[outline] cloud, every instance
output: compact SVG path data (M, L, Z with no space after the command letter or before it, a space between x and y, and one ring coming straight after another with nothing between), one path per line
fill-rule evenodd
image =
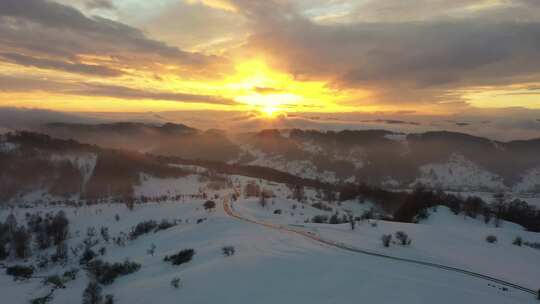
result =
M33 129L37 129L43 124L53 122L76 123L100 123L109 122L110 120L102 118L97 118L88 116L69 113L65 113L54 111L38 109L32 109L8 107L0 107L0 128L10 129L10 130Z
M8 62L24 66L31 66L43 69L51 69L74 73L98 76L107 77L114 77L122 75L123 72L106 66L85 64L77 62L69 62L57 60L53 60L44 58L38 58L15 53L0 53L0 59L4 59Z
M119 22L96 16L88 17L72 7L53 2L40 0L1 0L0 5L0 51L7 53L23 53L28 56L52 59L77 61L80 56L103 58L113 62L117 65L124 65L133 68L147 68L152 65L154 69L161 65L176 66L180 68L185 67L192 69L203 68L213 64L224 64L227 60L214 56L208 56L198 53L188 52L148 37L138 29Z
M84 5L85 5L86 8L91 10L95 9L99 9L112 10L116 9L115 5L114 4L111 0L88 0L90 1L86 1Z
M182 93L160 92L150 91L137 89L121 86L109 85L93 84L85 83L81 88L65 92L68 94L90 96L102 96L119 98L124 99L146 99L171 101L193 103L205 103L210 104L231 105L236 103L233 100L215 96Z
M418 0L405 4L401 1L367 1L373 12L380 11L377 7L387 5L389 14L396 5L405 9L423 11L424 6L446 15L423 19L415 15L405 19L373 18L370 22L357 18L341 23L317 23L298 11L294 1L261 1L231 0L239 12L251 20L253 31L247 46L254 54L262 52L272 57L275 68L284 69L301 79L315 79L329 81L333 87L347 89L354 88L371 90L374 94L367 100L353 101L357 104L365 102L398 105L405 103L463 107L467 103L458 92L480 86L494 86L533 82L540 80L540 41L537 36L540 31L540 18L534 19L540 7L533 1L515 1L511 6L479 6L483 1L436 1ZM529 17L521 20L513 18L513 12L529 10Z
M254 91L260 94L266 94L281 93L284 91L276 88L266 87L256 87L255 86Z
M201 103L221 105L232 105L236 103L233 100L216 96L194 94L179 92L166 92L143 89L139 89L116 85L109 85L93 83L81 83L65 82L56 80L29 78L16 77L0 75L0 92L15 92L46 91L52 93L67 95L84 96L108 97L129 100L155 100L172 101L186 103Z

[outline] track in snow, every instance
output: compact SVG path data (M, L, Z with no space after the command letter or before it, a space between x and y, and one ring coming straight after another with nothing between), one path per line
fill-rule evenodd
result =
M516 284L493 277L467 270L434 263L411 259L392 256L366 250L357 248L343 243L324 239L311 233L292 229L288 227L268 223L243 217L242 215L235 213L231 207L230 199L226 198L223 202L223 207L226 214L234 218L266 227L275 230L297 234L322 244L337 248L351 252L388 259L420 265L458 273L472 277L485 280L537 296L538 292L532 289Z

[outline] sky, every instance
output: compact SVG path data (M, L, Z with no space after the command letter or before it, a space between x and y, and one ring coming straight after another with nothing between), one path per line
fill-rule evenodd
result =
M540 0L175 0L0 0L0 108L39 109L63 112L137 113L189 111L198 113L227 112L274 119L309 117L308 113L324 113L318 117L357 113L357 119L376 113L399 118L413 114L424 117L439 116L465 118L484 113L501 118L521 113L522 124L530 124L533 131L538 131L540 103Z

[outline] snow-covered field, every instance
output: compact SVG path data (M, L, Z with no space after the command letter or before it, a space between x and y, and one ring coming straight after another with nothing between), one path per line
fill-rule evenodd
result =
M106 246L107 252L101 259L111 262L122 261L127 258L143 265L139 271L119 278L112 285L104 287L104 294L114 294L116 303L320 303L356 303L364 301L374 303L536 303L534 296L513 289L503 290L495 284L478 279L427 267L353 253L318 243L293 233L282 232L230 217L223 210L221 198L217 200L217 208L210 212L203 210L204 199L186 198L180 201L136 205L132 212L123 205L105 204L86 207L38 207L31 209L0 210L0 219L4 220L12 211L22 223L26 212L43 212L64 210L71 222L69 246L75 246L82 241L89 227L108 227L112 236L128 233L131 227L144 220L182 220L180 224L167 230L142 236L121 246L101 242L98 246ZM427 220L418 225L377 221L376 228L366 220L351 232L349 225L305 224L304 220L315 215L350 212L358 216L373 206L368 202L363 204L353 201L332 205L333 211L327 212L287 199L291 191L284 185L262 181L262 187L271 190L276 197L268 199L266 207L262 207L257 199L241 199L234 204L235 211L247 217L312 231L322 237L364 248L394 255L444 263L492 275L536 289L540 281L540 250L511 245L513 238L520 235L525 241L540 242L540 234L524 232L515 224L505 223L498 229L476 220L453 215L442 206ZM214 194L194 177L164 180L146 176L137 191L142 195L158 195L198 193L200 189ZM1 271L0 276L0 293L10 304L24 303L47 292L39 279L15 282ZM82 292L89 280L82 269L77 280L67 284L67 288L57 290L51 303L80 303ZM384 249L379 238L384 233L393 233L399 230L406 231L414 240L408 248L396 245ZM163 257L187 248L196 249L194 260L179 267L163 262ZM236 254L231 257L224 257L221 252L222 246L235 246ZM181 289L175 289L169 284L174 277L180 277L183 283ZM59 267L53 266L37 275L48 275L62 272ZM232 176L233 183L238 187L252 179ZM487 234L497 235L498 242L490 245L484 240ZM316 192L306 188L307 200L316 200ZM153 244L157 247L153 256L146 252ZM71 257L71 266L79 267L77 258ZM222 197L231 189L215 191ZM282 215L273 214L276 209L282 209ZM208 218L197 225L197 219Z

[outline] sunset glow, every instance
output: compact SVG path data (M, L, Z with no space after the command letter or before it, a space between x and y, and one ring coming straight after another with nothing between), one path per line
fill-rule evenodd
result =
M248 2L225 0L186 0L154 6L148 3L112 1L110 5L95 8L65 1L24 0L39 6L47 14L72 15L72 19L57 18L52 21L31 14L27 16L8 5L9 0L1 5L0 24L4 29L0 51L0 106L50 109L61 111L121 112L205 110L259 112L270 118L279 113L336 112L415 112L419 114L460 113L466 109L521 107L540 110L540 93L536 80L539 73L528 63L537 61L533 53L517 49L518 42L528 40L529 30L501 12L511 8L526 11L527 7L512 6L500 1L473 1L466 5L450 5L445 16L455 18L455 23L444 22L442 17L415 15L414 10L405 15L390 16L396 23L384 25L386 17L375 2L356 7L353 2L341 5L326 3L313 4L291 1L275 2ZM513 28L506 37L508 48L516 47L516 51L499 51L496 46L485 48L507 28ZM483 25L482 15L489 10L501 10L498 30ZM494 61L482 55L477 59L455 54L464 51L476 56L480 49L492 49ZM33 35L39 36L44 44L31 46L28 42ZM136 19L125 16L124 12L139 12ZM444 50L436 48L439 39L447 44ZM455 62L455 58L461 58L472 62ZM189 29L173 32L168 28ZM460 31L471 34L456 36ZM415 29L410 21L418 22Z

